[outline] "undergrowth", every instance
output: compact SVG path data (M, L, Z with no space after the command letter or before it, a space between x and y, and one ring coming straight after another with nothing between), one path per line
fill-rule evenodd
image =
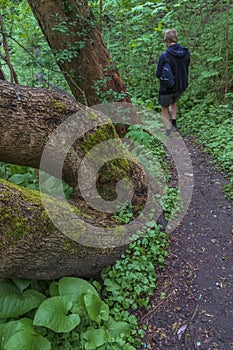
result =
M227 173L228 183L225 187L225 193L228 198L233 199L233 117L232 119L233 104L232 100L233 94L228 93L226 97L228 102L222 104L218 104L211 100L200 100L198 105L196 100L196 102L190 110L186 109L189 105L188 100L188 96L184 97L180 111L179 122L181 127L182 133L187 133L197 139L199 144L203 146L207 152L213 156L219 166Z
M90 349L109 350L133 350L140 346L144 332L143 327L139 328L137 319L134 313L139 307L150 308L149 299L156 287L156 270L163 268L165 259L167 255L168 237L157 224L155 219L156 213L152 210L145 219L144 227L139 231L135 232L131 242L123 255L114 264L103 269L101 273L101 280L88 282L82 279L65 277L58 281L48 282L44 281L12 280L0 280L0 301L3 306L0 315L0 348L4 350L22 350L26 348L36 350L47 350L52 349L59 350ZM131 149L133 156L143 163L149 172L161 185L170 178L166 161L166 153L159 141L136 127L132 127L126 136L138 144L135 149ZM38 190L38 173L33 169L1 163L0 168L1 176L19 185ZM169 219L176 205L177 190L166 186L163 193L157 199ZM127 225L134 217L133 207L131 203L123 203L112 217L119 225ZM56 187L56 179L48 176L47 180L51 185L51 195ZM71 192L69 188L64 187L68 199Z

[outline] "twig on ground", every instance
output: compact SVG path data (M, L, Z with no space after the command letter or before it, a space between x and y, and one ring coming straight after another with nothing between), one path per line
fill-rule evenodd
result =
M194 318L195 318L199 308L199 304L197 304L193 313L189 322L186 330L184 339L184 343L186 350L190 350L190 345L186 344L188 343L188 335L187 331L189 330L192 325ZM196 346L194 341L193 340L194 349L196 349Z
M171 293L158 304L155 306L146 314L139 320L139 324L142 324L143 321L156 310L164 303L164 301L168 299L173 293L173 292Z

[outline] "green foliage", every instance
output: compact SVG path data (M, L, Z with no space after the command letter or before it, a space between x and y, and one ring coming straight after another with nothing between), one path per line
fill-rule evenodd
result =
M29 350L51 350L51 346L48 340L35 331L32 320L27 318L23 318L17 321L12 321L5 323L0 324L0 339L1 339L0 343L1 349L6 350L28 349Z
M126 202L117 208L117 212L115 215L111 216L116 219L119 224L125 224L129 223L134 216L133 209L133 205L130 203Z
M160 228L152 218L144 227L145 232L135 232L135 241L130 244L126 254L122 256L122 259L117 261L112 267L108 267L103 270L101 275L105 286L103 293L108 303L114 309L110 311L115 313L116 317L121 317L122 310L127 310L131 308L135 310L140 306L148 307L149 303L149 298L156 286L156 281L155 266L159 267L163 267L164 259L167 255L166 249L168 242L168 238L166 234L160 231ZM122 217L119 215L120 221L122 221Z
M151 100L156 98L155 59L155 53L157 50L157 40L161 34L161 21L158 15L166 13L166 7L165 2L150 1L146 2L136 0L130 1L110 1L106 0L103 4L102 14L96 13L97 18L102 18L103 34L105 41L112 56L121 74L129 92L133 99L140 102L144 101L152 107L156 104ZM97 7L94 12L98 12Z
M69 296L57 296L49 298L43 301L39 307L35 315L33 324L36 326L42 326L50 329L55 332L64 333L69 332L75 328L80 322L80 316L74 313L67 315L72 308L73 304L70 300Z
M16 165L0 162L0 177L4 179L12 182L18 185L32 189L37 190L39 190L39 188L37 180L36 170L32 168L24 167Z
M2 8L2 12L10 53L11 62L17 75L20 84L24 85L40 87L48 87L52 85L58 86L63 89L69 91L67 84L63 75L58 67L53 54L36 20L33 15L28 3L26 0L15 1L8 0L5 7ZM9 81L10 76L9 69L4 61L2 61L2 67Z
M95 81L94 83L94 87L96 91L96 93L99 99L102 103L109 103L115 101L120 101L124 99L125 98L127 94L125 93L120 93L111 89L108 88L108 83L111 78L109 77L102 77L104 78ZM107 73L106 71L105 74Z
M39 171L33 168L20 166L6 163L0 162L0 177L13 183L30 189L39 191L39 186L38 177ZM55 177L50 175L46 173L43 173L43 181L44 189L49 195L60 193L60 182ZM74 189L64 182L62 182L65 195L66 198L69 199Z
M140 339L144 334L143 329L138 329L137 321L135 316L128 314L130 309L135 310L139 307L144 307L148 308L150 297L154 291L156 286L156 275L154 266L161 267L163 266L165 256L167 255L166 250L168 241L166 235L160 232L154 221L148 223L148 227L146 232L142 237L131 243L125 255L111 267L105 268L102 272L102 278L105 286L103 293L105 299L111 308L110 312L116 320L128 320L133 330L131 335L128 339L129 344L136 347L140 346Z
M157 100L158 84L155 73L157 59L165 48L163 40L163 31L171 26L178 29L180 43L189 47L191 54L190 79L189 88L179 102L179 111L178 122L183 133L188 133L196 137L206 150L211 153L222 167L229 175L229 182L224 189L228 197L233 199L233 135L232 112L233 70L232 39L227 33L227 2L174 0L168 1L105 0L101 11L96 1L90 1L90 5L102 27L102 33L113 59L121 74L133 101L156 110L160 110ZM137 232L125 255L112 266L105 268L102 272L104 301L100 299L93 285L84 280L65 278L46 287L39 283L20 280L0 282L1 293L2 317L0 328L1 349L16 349L46 350L51 348L65 350L79 349L132 350L140 346L140 337L144 331L138 331L137 318L128 312L141 306L149 308L149 298L156 286L156 268L163 267L168 242L168 238L156 224L152 213L151 218L146 224L145 233ZM26 1L5 1L2 6L10 48L11 60L22 84L40 86L44 83L36 78L37 72L54 84L66 88L66 84L58 69L54 58L30 10ZM157 180L168 181L169 177L166 160L166 152L159 141L148 134L139 126L131 126L127 136L137 144L132 151L133 156L139 159ZM21 185L36 189L38 185L34 169L25 169L11 165L1 164L0 168L1 176ZM158 198L168 220L173 215L179 201L179 195L176 189L167 186ZM104 103L124 96L116 95L114 91L106 91L108 78L95 82L95 89ZM120 209L114 218L121 224L127 224L133 217L133 208L128 202ZM64 60L71 59L77 52L71 49L58 53L57 59ZM55 30L65 34L67 30L66 23L60 23ZM229 22L228 32L232 33L232 22ZM7 66L3 62L3 69L9 75ZM49 176L51 187L57 187ZM231 19L233 10L231 6L229 14ZM85 41L81 41L80 46L85 45ZM59 321L54 320L54 313Z
M232 111L233 105L229 97L229 102L225 104L217 104L212 101L203 100L201 104L195 106L190 111L186 111L184 106L182 112L186 117L180 117L182 125L182 131L192 133L212 156L213 156L217 163L219 165L226 171L230 178L229 184L225 186L227 198L233 198L233 193L232 189L233 173L233 128Z
M14 282L6 280L0 280L0 298L1 306L0 315L0 319L17 317L24 314L29 311L39 306L44 299L44 295L40 293L33 289L27 289L26 291L22 291L18 288Z
M231 178L228 184L225 185L224 190L225 193L227 198L231 199L232 201L233 199L233 179Z
M170 177L168 166L166 159L167 154L165 149L161 141L154 136L149 134L149 132L142 129L140 125L133 125L129 126L129 130L125 137L128 138L134 142L134 147L131 147L130 150L133 156L141 162L147 170L153 177L160 186L166 181L168 181ZM150 124L153 125L153 121L150 121ZM147 130L151 130L148 127Z
M33 282L29 281L15 279L14 281L6 280L0 280L0 297L2 306L0 316L1 320L0 325L0 346L2 350L16 349L16 344L18 350L30 349L35 350L48 350L52 348L61 349L100 349L101 346L105 346L103 349L111 348L120 341L124 341L124 337L131 333L131 329L129 323L121 321L115 321L109 314L109 307L100 297L94 287L88 282L79 278L65 277L57 282L48 283L47 288L44 294L32 288ZM56 290L57 296L53 295Z
M158 194L156 196L161 206L166 220L168 220L175 216L178 211L180 210L181 206L181 196L179 195L179 191L178 189L173 187L165 186L163 195Z
M189 88L179 102L179 113L178 122L184 131L195 135L229 175L229 183L226 187L226 195L232 199L232 154L233 150L232 139L232 107L233 71L232 38L230 34L232 30L232 21L228 21L233 15L233 7L228 5L228 1L221 2L205 1L192 1L182 0L143 2L134 0L130 1L104 1L102 12L98 13L98 8L94 5L94 10L98 18L102 18L103 35L113 58L126 84L133 101L156 110L160 110L157 100L158 84L155 74L157 60L162 51L166 49L163 42L163 33L168 28L174 27L178 30L179 42L190 49L191 57ZM136 131L136 137L142 137L147 144L146 138L141 130L130 130L131 136ZM141 151L140 147L132 151L137 155L139 148L145 161L145 153L149 154L148 149ZM155 163L150 165L155 168Z

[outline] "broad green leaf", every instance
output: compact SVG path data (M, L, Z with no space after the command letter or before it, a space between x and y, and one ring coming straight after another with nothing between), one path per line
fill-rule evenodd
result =
M72 307L71 312L74 314L78 314L82 318L81 314L82 315L84 308L82 308L80 307L80 303L74 303Z
M84 301L85 307L90 318L98 323L102 322L100 321L102 320L107 321L109 317L109 308L107 304L100 299L100 297L94 294L90 291L88 291L88 293L84 295Z
M61 279L60 279L58 287L59 293L61 295L68 295L74 303L81 303L81 297L89 290L94 294L98 296L98 294L95 288L88 282L82 279L73 277L65 277Z
M126 322L120 321L122 322L117 322L112 318L110 317L108 321L105 324L106 329L109 331L111 337L116 338L120 336L122 334L126 335L130 335L131 334L131 330L130 325Z
M56 282L52 282L49 287L49 292L51 296L51 297L58 296L59 294L58 287L58 283Z
M117 283L114 281L108 278L104 280L104 284L106 288L107 291L114 292L114 291L122 289L121 288L121 286Z
M26 279L22 279L14 278L16 279L12 279L12 280L18 289L22 292L30 285L31 281L31 280Z
M85 350L90 350L95 349L104 344L108 341L109 337L108 333L103 329L96 329L91 327L83 335L86 342L84 346Z
M0 340L1 348L2 348L4 343L15 333L21 330L25 330L29 333L32 333L33 335L34 330L32 322L32 320L25 318L15 321L13 321L2 324L0 324Z
M56 179L52 176L48 177L43 183L43 187L50 192L53 189L57 187L57 183Z
M38 307L44 299L45 297L44 295L32 289L24 291L25 292L20 292L13 282L9 280L0 280L0 306L1 304L0 313L0 318L6 318L17 317L24 314L29 311L33 309Z
M47 291L49 286L48 282L44 280L32 280L31 283L32 288L42 293L46 294Z
M16 174L12 175L9 179L9 181L10 181L18 185L23 184L26 178L26 175L24 174Z
M35 315L33 324L39 326L43 326L52 330L56 332L62 332L64 333L69 332L77 326L80 322L80 318L78 314L74 314L66 315L71 310L72 306L72 302L68 296L56 296L48 299L44 300L38 309Z
M39 335L34 335L29 333L24 330L21 330L13 335L5 344L4 349L5 350L52 350L51 345L49 341L45 338L38 334Z
M48 340L44 338L35 331L31 320L26 318L17 321L13 321L0 325L0 348L6 350L50 350L51 346Z

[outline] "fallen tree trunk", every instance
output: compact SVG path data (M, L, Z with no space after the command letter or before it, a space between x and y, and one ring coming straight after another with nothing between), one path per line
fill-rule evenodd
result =
M0 187L0 231L1 235L0 250L0 278L13 278L13 277L33 279L54 279L64 276L75 276L90 277L98 274L103 266L113 263L123 251L125 247L119 247L103 249L80 244L66 236L58 229L53 224L48 216L41 200L40 193L27 190L1 180ZM73 205L72 210L79 215L82 214ZM51 202L57 205L57 200L50 198ZM62 202L60 206L62 210Z
M30 166L39 169L42 155L52 133L63 123L65 128L59 132L59 139L54 142L54 147L50 142L52 155L50 159L51 164L47 164L47 169L52 175L57 176L57 169L56 165L63 156L62 147L66 150L69 146L70 138L74 138L74 144L71 143L72 149L67 152L63 169L63 179L71 186L76 187L77 183L77 170L82 159L87 152L98 143L103 142L109 139L118 139L118 136L111 121L104 117L100 117L90 109L83 106L73 99L49 90L24 87L19 85L7 83L2 81L0 85L1 102L0 109L0 128L1 132L0 149L0 161L26 166ZM71 116L71 124L65 124L64 122ZM79 140L75 141L76 135Z
M1 131L0 146L0 161L39 168L43 165L45 170L55 176L60 176L60 168L62 164L62 179L75 188L75 200L71 206L65 202L64 198L40 196L39 192L31 191L0 180L0 233L1 237L0 254L0 277L18 277L42 279L52 279L67 275L84 276L96 275L104 266L111 263L121 254L128 239L128 231L106 230L112 223L108 209L111 202L107 202L106 211L90 208L90 202L83 199L84 191L90 197L96 194L91 187L96 187L95 181L91 186L88 181L91 173L91 167L96 168L98 159L102 157L91 156L91 161L82 174L87 183L87 188L82 189L81 194L78 173L80 165L85 157L93 147L108 140L112 143L117 140L116 148L120 148L121 159L106 162L106 166L100 167L97 179L99 192L104 194L106 201L114 200L116 196L116 186L120 179L129 179L135 186L132 202L137 206L142 206L146 195L146 186L144 174L136 163L131 163L132 159L122 145L110 120L106 118L99 123L100 116L96 113L79 104L75 100L44 89L37 89L20 86L2 81L0 85L1 102L0 107L0 127ZM46 147L49 143L49 156L47 162L41 163ZM81 129L80 137L76 139L76 132ZM56 136L59 129L59 138L55 137L51 140L51 134ZM66 120L71 120L71 124L66 124ZM69 147L73 138L75 142ZM64 152L69 150L64 158ZM94 198L91 203L96 203ZM60 125L65 126L60 129ZM68 234L66 229L68 225Z

